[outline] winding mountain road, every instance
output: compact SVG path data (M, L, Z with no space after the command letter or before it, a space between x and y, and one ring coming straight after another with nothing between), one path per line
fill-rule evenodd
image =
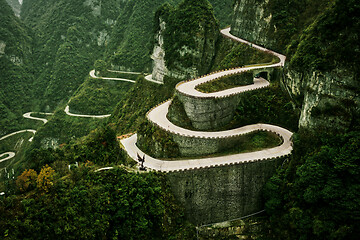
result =
M285 156L291 154L292 148L292 140L291 142L292 133L286 129L276 126L267 124L256 124L225 131L211 132L193 131L179 127L170 122L166 116L172 100L169 100L150 110L147 114L147 119L151 122L164 130L173 134L198 138L224 138L241 135L260 130L274 132L280 136L283 141L281 145L273 148L253 152L236 154L218 157L179 160L177 161L168 161L152 158L138 148L136 144L137 138L136 134L128 138L120 140L122 144L130 157L137 161L137 154L145 155L145 161L144 166L154 170L166 172L206 167L217 166L252 161L257 161ZM184 81L177 84L176 88L179 92L191 97L204 98L224 98L233 95L240 94L244 92L266 87L270 85L268 81L262 78L254 79L254 84L229 89L222 91L211 93L206 93L200 92L195 89L197 85L205 83L227 75L234 74L250 70L279 67L284 66L286 58L285 56L274 52L234 36L230 34L230 27L221 31L222 35L235 41L247 44L255 48L266 52L278 57L280 61L274 64L253 65L248 67L241 67L210 74L191 81Z
M0 154L0 159L0 163L8 160L13 158L14 156L15 158L15 153L13 152L5 152L7 153ZM1 159L3 156L7 156L5 155L9 155L3 159Z
M69 105L67 105L64 110L64 112L68 115L73 117L90 118L106 118L111 116L111 114L101 115L95 115L77 114L72 113L71 114ZM92 78L99 79L107 80L120 81L134 83L136 83L136 81L122 78L115 78L101 77L97 77L95 74L95 70L91 70L89 73L89 74ZM115 72L131 74L139 74L141 73L133 72L126 72L111 70L107 70L110 72Z
M64 111L67 115L75 117L90 118L106 118L111 116L111 114L103 115L90 115L76 114L70 113L70 109L69 105L67 105Z
M45 125L48 121L48 120L44 118L33 117L30 115L34 113L37 114L48 115L53 115L53 113L34 112L30 112L23 114L23 117L29 119L40 121L42 121ZM26 132L30 132L34 134L34 135L36 134L36 130L30 129L24 129L26 130L22 130L11 133L4 136L0 138L0 141L17 134ZM12 152L5 152L7 153L0 154L0 158L5 155L10 155L4 159L0 160L0 162L1 162L12 159L14 156L15 158L16 153ZM29 142L32 142L33 138L32 136L29 140Z
M32 117L31 114L36 114L49 115L47 116L53 115L53 113L49 113L37 112L30 112L23 114L23 116L24 118L36 120L41 121L45 124L49 121L48 120L44 118Z
M127 82L136 83L136 81L128 79L120 78L115 78L101 77L97 77L95 74L95 70L91 70L90 73L89 73L92 78L99 79L107 80L120 81ZM117 71L113 71L111 72L115 72ZM129 73L131 72L126 72Z
M36 133L36 130L30 129L25 129L27 130L22 130L11 133L4 136L0 138L0 141L12 136L18 134L26 132L30 132L34 134ZM4 156L5 155L9 155L5 158L0 160L0 162L2 162L12 159L14 156L15 158L16 153L14 152L6 152L1 154L0 153L0 158ZM32 137L29 139L30 143L33 139L33 137Z
M36 130L30 129L24 129L26 130L22 130L11 133L0 138L0 141L12 136L17 134L26 132L30 132L34 134L36 133Z
M67 115L75 117L90 118L106 118L111 116L111 114L103 115L93 115L75 114L71 113L69 105L67 105L64 110ZM45 124L49 121L48 120L44 118L34 117L31 116L31 114L40 114L50 116L48 115L53 115L53 113L33 112L27 112L29 113L24 113L23 116L25 118L34 120L41 121ZM95 74L95 70L93 70L89 73L92 78L108 80L122 81L127 82L135 83L137 81L127 79L119 78L115 78L97 77ZM0 141L17 134L27 132L32 132L34 135L36 132L36 130L30 129L25 129L27 130L23 130L11 133L0 138ZM7 153L0 154L0 158L4 156L4 155L8 155L7 157L1 160L0 161L1 162L8 160L16 156L14 152L5 152ZM140 74L142 73L132 72L125 72L109 70L109 72L117 72L131 74ZM33 137L32 137L29 139L30 143L33 139Z
M115 73L128 74L139 75L143 73L139 72L137 72L125 71L111 70L110 70L109 69L106 71Z
M148 81L161 85L165 84L163 83L152 79L152 74L145 76L145 79Z

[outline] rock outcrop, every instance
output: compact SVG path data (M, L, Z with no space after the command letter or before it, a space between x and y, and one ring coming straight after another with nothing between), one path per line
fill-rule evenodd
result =
M213 13L212 5L206 0L196 1L183 1L176 9L168 4L161 7L157 12L156 17L158 22L155 37L155 43L152 57L153 61L153 79L162 83L165 76L181 79L189 79L206 73L211 66L212 61L215 55L215 46L218 36L218 25Z
M269 1L267 0L260 1L258 0L243 0L241 1L235 1L234 10L234 14L232 23L231 27L231 31L235 36L239 36L251 42L255 42L258 44L270 47L274 45L274 39L269 38L269 32L275 32L277 27L271 24L272 14L268 12L266 12L266 8Z
M354 61L350 60L344 60L341 56L348 53L344 45L341 50L337 46L347 42L349 49L353 49L352 54L359 54L359 44L350 43L350 38L342 37L353 34L355 39L359 37L350 29L355 29L358 23L350 20L351 12L350 8L334 4L328 1L320 1L315 4L297 6L287 6L285 2L270 0L239 0L235 2L234 13L231 33L269 48L285 52L290 56L285 68L283 79L286 87L301 110L301 115L299 123L300 128L311 130L319 130L341 132L354 126L359 112L359 96L358 67L351 66L357 58L353 56ZM329 26L332 21L325 19L338 18L344 15L344 11L348 11L349 17L335 20L348 27ZM327 37L320 34L321 30L325 35L326 29L332 29L338 33ZM316 4L328 5L328 10L321 12L316 8ZM306 15L308 20L302 20L297 26L292 24L293 19L301 19ZM289 15L279 14L280 9L287 9ZM318 23L323 20L324 28ZM289 31L290 24L294 32ZM295 64L292 58L297 58ZM306 32L300 32L307 28Z

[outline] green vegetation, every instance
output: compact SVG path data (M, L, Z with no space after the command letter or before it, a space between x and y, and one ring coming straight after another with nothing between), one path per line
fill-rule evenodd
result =
M228 145L227 148L219 152L212 154L193 157L184 157L180 155L179 148L170 134L156 126L152 126L150 122L145 122L140 127L138 134L138 141L137 143L140 149L153 157L168 160L194 159L214 157L257 151L278 146L283 142L276 134L265 131L257 131L242 135L236 138L236 144Z
M96 73L98 77L100 77L107 73L107 69L109 68L107 63L103 60L96 60L94 64L95 69L95 73Z
M359 235L360 183L360 167L359 163L360 155L360 131L354 131L342 135L312 134L307 132L301 133L295 138L295 150L292 160L288 163L286 168L280 169L277 174L273 176L266 186L266 210L270 216L271 228L275 239L357 239Z
M72 117L65 114L64 108L54 114L51 120L45 125L39 129L34 138L32 145L28 151L31 152L33 148L40 150L44 152L51 151L51 149L57 148L64 144L68 144L71 140L75 140L82 137L87 135L93 130L101 126L108 120L104 119L96 119L86 118ZM26 162L30 163L34 160L22 159ZM26 157L29 158L29 156Z
M217 44L216 49L216 56L213 62L213 67L212 65L211 71L222 70L237 67L241 67L246 65L274 63L279 62L278 58L270 54L256 49L246 44L241 43L237 43L232 40L226 39L228 38L221 37Z
M191 121L188 117L185 111L183 103L182 103L177 95L175 95L172 100L171 104L170 104L168 112L167 117L171 122L180 127L192 130L195 130L192 125Z
M114 130L106 125L92 132L87 136L79 139L69 144L64 144L55 150L33 148L28 159L31 165L25 166L18 170L20 176L15 180L7 179L5 174L1 175L7 196L0 198L0 234L3 239L40 239L44 238L85 239L113 238L138 239L192 239L195 235L193 226L185 222L181 208L176 203L166 183L166 179L161 174L149 173L139 174L129 167L121 168L103 172L93 172L100 166L116 166L120 164L128 164L125 155L118 144ZM68 164L77 162L78 168L73 164L69 170ZM31 170L22 171L25 167Z
M116 5L116 1L107 1L101 4L100 15L93 8L98 4L87 6L85 2L77 1L63 0L59 1L49 0L29 0L24 2L21 15L26 25L30 27L36 34L35 36L36 44L34 48L34 67L33 72L35 77L34 88L34 93L37 98L36 105L40 107L42 111L53 111L58 106L67 101L70 97L84 80L95 60L100 58L104 50L107 37L111 32L112 26L106 22L116 19L120 6Z
M224 28L230 25L232 20L233 10L234 0L209 0L213 7L215 16L218 21L221 28Z
M24 157L26 150L30 145L31 144L28 140L32 137L35 136L31 133L25 132L27 133L22 133L14 135L0 142L0 152L1 154L7 152L14 152L16 153L15 157L6 161L0 163L0 174L2 171L6 166L9 169L13 168L13 166L15 166L17 161L23 157Z
M220 152L214 154L203 156L200 158L216 157L225 156L229 155L249 152L253 152L262 150L279 146L283 141L275 134L270 132L264 131L255 131L257 132L252 132L248 134L242 135L238 137L235 146L230 147Z
M152 21L155 11L166 1L162 0L152 0L154 1L141 0L133 1L126 1L120 10L114 26L112 32L109 44L106 53L106 59L110 59L111 64L133 71L150 71L151 65L150 53L152 49L151 41L153 25Z
M289 58L293 52L286 52L286 47L298 41L299 37L306 28L311 24L312 24L317 17L335 1L333 0L320 0L316 1L306 0L287 1L281 0L269 0L265 8L265 16L269 16L271 13L270 26L276 26L276 31L273 29L268 29L267 36L272 39L275 39L276 44L272 47L276 50L281 52L285 52Z
M354 0L341 1L337 0L333 4L320 15L313 24L308 27L301 36L300 40L297 45L291 46L297 49L291 61L291 66L298 71L302 71L305 69L325 71L329 71L340 66L344 67L359 74L360 55L359 48L360 46L357 33L360 25L360 21L357 15L360 9L360 5L358 1Z
M186 74L189 74L185 69L193 68L201 75L208 72L214 55L215 44L219 34L219 29L218 24L214 16L213 9L210 3L206 0L184 0L175 8L168 4L163 5L156 13L155 20L155 27L154 32L157 33L160 29L160 19L166 23L166 26L163 33L164 39L165 61L168 69Z
M298 127L299 112L294 107L292 103L281 89L278 82L272 82L270 87L241 94L240 104L237 108L234 118L231 123L223 129L230 129L251 124L261 123L274 124L288 129L292 131L297 131Z
M163 130L158 127L153 125L147 121L146 121L140 125L138 131L138 139L137 144L141 150L145 152L151 156L158 158L175 158L180 156L179 147L174 141L171 135L167 132Z
M115 72L111 72L107 71L105 75L104 76L104 77L117 78L121 78L133 80L138 80L136 79L140 76L145 76L148 74L137 74L127 73Z
M117 81L96 79L88 78L80 87L72 98L69 104L72 113L84 114L91 115L98 115L111 114L118 102L122 101L133 84L133 83Z
M166 185L166 180L162 175L153 173L143 174L135 174L119 168L110 171L95 173L92 168L85 164L69 172L63 178L56 170L52 186L47 192L41 191L38 187L21 195L13 196L0 199L0 215L2 220L0 225L2 239L55 239L59 238L66 239L194 239L195 233L193 227L185 223L181 210L176 204Z
M0 12L0 30L1 34L0 39L0 114L0 136L4 135L13 131L20 130L27 125L28 122L21 117L23 113L32 108L31 99L31 85L33 81L32 72L32 58L31 51L33 44L32 36L29 31L17 17L15 17L12 10L5 0L1 0L0 3L1 7Z
M253 73L251 72L244 72L242 73L228 76L218 79L196 86L196 90L201 91L199 92L209 93L216 92L236 87L241 86L253 84Z
M110 62L115 66L120 66L128 70L145 71L151 71L151 60L149 56L153 49L153 42L152 38L153 32L153 24L154 14L164 2L176 6L181 0L152 0L154 1L141 0L131 1L125 1L119 11L118 17L114 26L106 52L106 59L110 59ZM211 0L210 2L213 4L216 15L221 22L221 26L230 25L232 8L232 0Z
M94 63L101 75L137 79L132 75L105 72L108 66L142 72L150 72L154 13L166 0L139 0L119 1L25 0L22 11L22 20L16 18L5 0L0 0L0 137L13 131L30 128L39 130L31 144L28 140L32 133L19 134L0 142L0 152L16 151L15 159L0 163L0 168L7 167L11 179L1 170L0 192L5 191L7 196L0 196L0 239L194 239L196 235L193 227L186 224L181 210L175 203L163 175L153 173L137 174L129 166L117 169L116 165L134 165L120 148L116 135L138 130L140 147L154 156L161 150L164 158L179 157L179 150L170 135L144 121L146 111L172 96L178 80L166 78L163 86L145 81L142 75L134 85L86 78ZM320 132L295 134L294 154L290 162L284 165L266 186L266 208L271 226L269 238L282 239L357 239L359 235L360 183L359 152L360 140L358 128L345 134L330 136ZM291 57L290 69L301 72L314 71L326 72L342 67L358 77L360 63L358 33L360 26L358 15L360 6L357 0L299 0L295 1L269 0L264 15L272 14L270 25L277 28L266 36L276 41L276 48ZM213 13L219 18L221 27L227 25L232 11L229 1L212 0L213 8L208 1L185 0L178 6L164 5L156 14L155 33L158 29L159 15L168 22L165 43L167 64L175 67L180 60L187 68L196 63L200 73L259 63L278 62L273 56L218 36L218 24ZM297 132L299 114L281 90L278 82L272 82L270 88L244 94L232 122L223 129L228 129L260 122L278 125ZM213 155L218 156L262 149L277 146L281 141L274 135L265 131L244 136L236 147ZM168 115L177 115L173 123L192 129L180 100L175 96ZM67 116L63 110L71 95L70 111L85 114L109 114L116 107L110 119L86 119ZM22 114L31 111L55 112L48 124L23 118ZM223 81L216 81L198 87L209 92L232 87L233 79L229 78ZM312 111L317 117L340 114L344 110L330 104ZM177 50L189 45L189 50L199 48L195 39L205 39L204 47L197 58L185 51L183 57ZM113 171L94 173L95 169L104 166L115 166ZM178 4L181 0L172 0L170 4ZM345 105L356 101L344 100ZM355 120L351 127L359 126Z
M21 7L20 2L17 0L6 0L6 1L11 7L14 12L15 15L18 16L20 15L20 11Z
M164 78L165 84L161 85L147 81L141 76L137 81L137 83L133 85L126 95L124 99L119 102L114 111L109 121L116 126L116 132L121 135L131 132L135 132L138 128L142 122L144 122L146 113L153 107L162 102L168 99L173 95L175 86L179 80L176 79Z

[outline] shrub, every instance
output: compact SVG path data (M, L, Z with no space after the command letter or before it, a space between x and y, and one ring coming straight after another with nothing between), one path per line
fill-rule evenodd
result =
M20 176L19 175L16 181L16 185L19 189L21 192L25 192L34 188L35 188L36 184L36 181L38 177L38 175L36 171L32 169L27 169L29 170L25 170Z

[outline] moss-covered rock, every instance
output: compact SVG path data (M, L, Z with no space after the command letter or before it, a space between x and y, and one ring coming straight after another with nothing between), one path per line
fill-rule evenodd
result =
M186 79L207 73L211 67L212 61L215 55L215 46L219 33L219 27L217 21L214 16L213 9L210 3L206 0L197 1L189 0L183 0L175 9L167 4L163 6L156 12L156 39L153 54L155 72L153 72L153 76L163 77L165 75L179 78L180 79ZM165 67L157 67L157 65L164 65L165 61ZM155 71L160 71L163 73L159 74Z

